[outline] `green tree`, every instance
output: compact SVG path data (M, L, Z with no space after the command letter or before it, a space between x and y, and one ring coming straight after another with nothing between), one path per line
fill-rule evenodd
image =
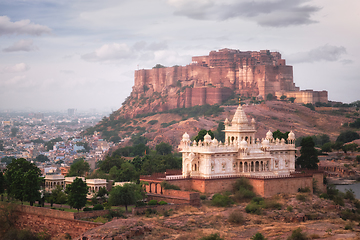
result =
M336 140L336 142L341 142L345 143L350 142L357 139L360 139L360 137L358 133L353 131L345 131L347 132L342 132L338 137Z
M349 127L356 128L360 128L360 118L357 118L353 123L349 123ZM356 113L357 115L360 113ZM355 113L354 114L355 116Z
M6 165L10 164L13 160L14 159L16 158L12 156L6 156L2 158L1 161L1 162L6 164Z
M172 151L172 147L171 145L167 143L161 142L160 144L156 145L156 147L155 148L157 153L161 155L166 155L171 153Z
M286 95L282 95L280 98L280 100L284 101L287 97Z
M69 174L68 172L67 177L78 176L85 176L85 173L90 171L90 167L88 163L82 158L77 158L79 159L75 159L73 163L70 167Z
M207 236L201 238L198 240L224 240L224 239L223 237L222 239L218 233L213 233L215 234L211 234Z
M296 160L296 164L302 168L313 169L317 169L318 167L317 163L319 162L317 151L315 148L315 144L312 138L313 137L306 137L302 139L301 144L301 151L300 149L301 156Z
M195 138L195 141L198 142L199 140L204 141L204 136L207 134L209 134L213 140L214 136L214 134L211 130L207 131L205 129L201 129L203 130L200 130L198 134Z
M330 142L326 142L328 143L323 144L321 148L322 152L331 152L332 150L332 145L334 145Z
M122 164L124 163L125 159L121 157L116 153L114 153L120 149L118 149L111 155L113 156L107 156L104 161L101 162L99 166L99 169L104 172L107 173L109 173L110 169L114 167L115 166L119 169L120 169Z
M225 126L223 122L219 122L216 132L215 134L214 132L215 136L215 137L218 141L225 142L225 132L222 130L225 130Z
M2 198L4 191L5 193L5 179L3 174L0 170L0 190L1 200L3 197Z
M347 151L354 152L357 150L358 146L358 144L354 143L349 144L343 145L342 150L346 153Z
M280 130L277 130L273 132L273 138L275 139L277 138L281 140L283 137L286 141L287 140L289 132L282 133Z
M39 162L46 162L50 161L47 156L41 154L37 156L34 160L34 161Z
M269 93L268 95L267 93L266 100L270 101L273 100L274 97L273 94Z
M296 98L292 97L291 96L288 100L292 103L294 103L294 102Z
M77 142L76 144L77 146L81 146L84 147L84 150L82 151L86 152L90 152L91 148L88 144L87 142Z
M23 201L29 201L31 206L39 197L40 184L41 180L40 177L41 173L40 169L35 166L35 164L29 162L23 158L15 159L8 165L4 175L6 180L7 186L7 192L8 196L14 197L16 199Z
M19 130L18 128L14 127L12 128L11 129L11 135L9 136L14 137L15 137Z
M264 237L261 233L257 232L256 234L251 237L251 240L265 240L268 239Z
M117 186L112 189L110 193L109 199L109 203L113 206L115 206L124 205L127 213L128 209L128 205L134 204L139 200L143 198L141 186L131 183L129 184L125 184L122 186Z
M88 188L85 182L80 178L76 178L73 182L72 184L67 185L67 187L66 191L68 194L68 204L72 207L77 209L78 211L86 205L86 203L87 199L86 199L88 191Z
M55 189L53 189L51 193L51 198L52 196L53 202L55 202L57 204L63 204L67 202L67 196L65 192L63 191L63 187L59 185L57 185Z
M343 144L343 142L336 141L336 142L332 144L332 149L339 151L341 148L342 150Z
M309 103L305 104L302 105L304 106L314 111L315 111L315 108L313 104Z

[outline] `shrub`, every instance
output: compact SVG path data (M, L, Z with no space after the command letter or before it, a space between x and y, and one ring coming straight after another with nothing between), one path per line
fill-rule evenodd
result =
M155 199L151 200L148 202L148 205L157 205L158 204L157 200L153 200Z
M135 205L137 206L135 207L139 207L147 205L144 201L137 201Z
M90 208L87 207L83 208L84 213L86 211L93 211L93 208Z
M157 123L159 121L157 120L150 120L148 123L148 124L153 125Z
M235 192L234 196L235 200L240 201L248 199L251 199L257 195L252 191L248 189L242 188L239 189L239 190Z
M254 236L251 237L251 240L266 240L266 239L261 233L257 232Z
M281 204L274 200L265 200L264 205L265 208L268 209L276 209L281 210L282 208L282 204Z
M293 207L292 206L288 206L287 209L287 211L292 212L293 211Z
M104 210L104 206L100 204L96 204L93 208L94 212L96 210Z
M250 203L246 206L245 211L248 213L260 215L262 214L261 207L261 206L255 203L252 202Z
M203 200L207 199L206 198L206 195L200 195L200 199Z
M344 229L347 230L353 230L352 226L349 224L347 224Z
M305 193L310 192L310 188L308 187L304 187L306 188L300 188L299 187L298 192Z
M165 189L182 190L181 189L179 186L171 184L165 181L163 181L162 183L161 181L161 186Z
M240 210L236 210L234 211L229 215L228 220L229 222L237 224L242 224L246 221L245 220Z
M352 200L352 201L356 199L355 196L355 194L353 190L351 189L346 189L346 191L344 197L346 199Z
M337 195L335 196L334 196L332 200L333 200L333 202L337 205L344 206L344 199L341 195Z
M232 204L232 200L227 196L219 194L215 194L212 199L212 202L211 203L213 206L224 207L230 206Z
M198 240L224 240L223 237L222 239L218 233L214 233L216 234L211 234L207 236L201 238Z
M94 221L93 219L93 222L100 223L106 223L108 220L105 218L101 216L97 217Z
M161 201L157 204L162 205L167 205L167 202L162 200L163 201Z
M290 235L287 240L306 240L308 239L305 233L302 233L302 232L301 228L297 228L299 229L293 230L291 237Z
M110 213L105 216L110 220L115 217L120 217L125 218L124 214L123 216L124 211L119 209L117 210L111 210L108 212Z
M307 199L306 195L302 194L298 194L297 196L296 194L296 199L299 201L305 202Z

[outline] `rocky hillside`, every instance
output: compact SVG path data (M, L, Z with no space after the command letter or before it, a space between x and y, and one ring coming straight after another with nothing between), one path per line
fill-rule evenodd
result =
M87 134L91 134L95 131L100 131L105 139L111 139L118 136L122 139L128 139L133 134L142 134L150 140L148 144L151 148L161 142L167 142L174 146L178 145L185 131L193 138L201 129L216 130L218 126L219 122L223 122L227 118L231 120L238 105L226 106L197 106L190 108L181 108L160 112L152 112L145 114L138 114L129 119L124 113L131 105L125 104L122 108L105 118L96 126L87 130ZM326 134L334 141L341 131L347 130L350 128L341 126L345 123L352 122L357 118L358 112L355 108L335 108L329 107L315 108L315 111L299 104L280 101L267 101L254 105L252 104L244 105L243 108L248 117L249 121L253 118L256 120L257 133L257 137L263 138L268 130L275 131L278 129L283 132L292 130L297 137L311 135ZM126 144L126 141L120 144Z
M209 200L203 201L203 205L199 208L188 206L176 210L160 211L144 215L128 215L127 219L117 219L83 233L81 237L91 240L104 239L159 239L196 240L209 235L217 233L224 239L244 239L249 239L258 232L270 240L281 239L288 239L294 230L300 228L302 232L309 239L346 239L351 240L360 238L360 229L358 223L354 218L355 214L350 209L357 209L350 200L346 200L344 206L340 206L336 205L330 200L321 199L316 195L300 193L296 195L279 195L269 200L276 208L263 209L263 211L257 214L250 214L245 211L247 203L240 203L228 208L216 207L210 206ZM305 239L305 237L291 238L292 239Z

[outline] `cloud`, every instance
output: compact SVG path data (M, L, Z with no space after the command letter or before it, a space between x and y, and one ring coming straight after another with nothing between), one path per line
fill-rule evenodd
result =
M214 20L223 21L229 19L238 18L253 21L261 26L268 27L286 27L294 25L304 25L314 23L317 21L311 19L311 15L319 11L319 7L307 5L303 5L310 0L275 0L271 1L265 0L227 1L203 0L199 1L185 0L168 0L169 4L176 8L174 14L176 15L185 16L192 19L205 20Z
M80 57L84 60L94 62L106 62L120 60L135 59L141 57L147 58L150 56L154 56L152 52L164 50L168 47L166 42L154 42L149 44L144 41L136 42L133 46L128 46L127 44L121 43L104 44L104 45L92 52L83 55Z
M20 81L26 78L25 74L20 76L15 76L9 79L5 79L4 81L0 81L0 86L3 87L10 86L14 86L18 87L20 82L22 82Z
M89 61L106 61L118 59L127 59L131 57L132 57L132 51L130 47L126 44L123 44L114 43L110 44L106 44L102 46L98 49L93 52L83 55L82 54L82 59Z
M32 40L21 40L8 47L3 49L3 52L8 52L25 51L29 51L38 50L38 47L34 45Z
M9 17L5 16L0 16L0 36L2 35L21 34L34 35L38 36L43 34L45 33L49 33L52 31L49 27L37 24L31 23L29 19L22 20L14 22L11 22Z
M324 45L306 52L301 52L290 55L287 58L289 62L294 63L314 62L323 61L329 61L331 62L340 60L340 57L344 54L346 54L346 50L345 47L341 46L340 47L328 45Z
M24 72L30 69L30 68L27 64L23 63L18 63L20 64L16 64L12 66L8 66L3 68L0 72L7 73L17 73Z

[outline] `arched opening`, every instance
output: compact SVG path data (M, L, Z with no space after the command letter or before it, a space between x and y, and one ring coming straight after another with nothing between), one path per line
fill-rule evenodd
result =
M251 162L251 172L254 172L254 162Z
M259 166L259 161L256 161L255 164L255 170L256 172L260 171Z
M264 171L264 165L262 160L260 163L260 171Z
M235 138L234 137L233 135L231 138L232 143L233 142Z
M248 172L248 163L246 161L244 164L244 172Z
M243 163L241 161L239 164L239 172L243 172Z

